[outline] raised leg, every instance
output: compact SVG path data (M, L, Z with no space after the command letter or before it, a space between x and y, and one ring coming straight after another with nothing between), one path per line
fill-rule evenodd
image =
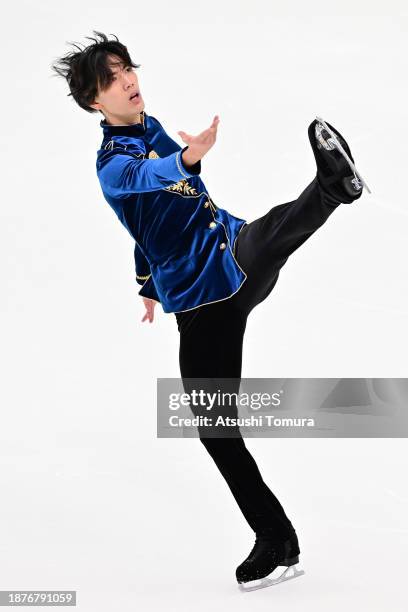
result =
M280 270L292 253L296 250L322 226L341 203L335 199L321 188L316 178L306 187L296 200L274 206L266 214L244 226L237 238L235 249L235 255L239 264L247 274L248 277L241 289L234 295L232 299L236 306L249 313L251 309L265 299L272 290L277 281Z

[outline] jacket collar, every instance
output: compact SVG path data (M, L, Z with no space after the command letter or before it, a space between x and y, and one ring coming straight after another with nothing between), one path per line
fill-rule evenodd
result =
M106 123L106 119L100 120L100 125L103 130L104 137L110 137L116 135L134 136L138 136L143 135L146 131L146 119L147 115L144 110L140 112L141 118L141 122L133 124L127 125L111 125Z

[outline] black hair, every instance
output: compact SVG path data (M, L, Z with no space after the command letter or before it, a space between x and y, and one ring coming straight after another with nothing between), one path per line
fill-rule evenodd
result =
M98 110L89 106L95 99L99 90L105 90L113 80L113 74L108 65L108 55L117 55L125 65L139 68L141 64L135 64L131 59L126 46L120 43L116 35L112 34L116 40L109 40L105 34L93 30L93 34L97 37L84 37L95 42L82 48L76 43L70 43L79 51L72 51L54 61L51 67L55 74L63 77L67 81L71 93L69 93L80 107L92 114Z

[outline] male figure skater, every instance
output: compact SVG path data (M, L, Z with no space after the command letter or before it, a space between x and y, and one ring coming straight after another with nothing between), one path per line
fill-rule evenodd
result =
M322 120L314 120L307 130L316 162L317 174L296 200L275 206L261 217L250 222L235 216L215 204L201 179L201 161L215 143L219 119L216 115L210 126L197 136L178 131L186 146L182 147L170 138L159 121L147 113L135 69L140 66L132 61L126 47L116 38L109 41L105 34L94 31L93 43L68 53L53 64L53 69L67 80L72 97L87 113L101 112L102 141L97 153L96 169L104 197L135 241L136 281L142 285L140 291L146 310L143 320L153 321L155 305L160 302L165 313L174 313L180 336L179 360L182 379L205 378L232 378L238 391L241 376L242 348L247 318L252 309L269 295L277 281L280 270L290 255L322 225L340 204L351 203L360 197L365 183L356 171L349 147L338 131ZM250 554L236 569L236 578L241 588L251 589L275 583L302 574L296 567L300 552L296 531L277 498L264 482L254 459L246 447L238 428L222 436L206 435L204 428L199 429L200 439L225 479L242 513L255 534L255 544ZM269 577L279 565L287 568L277 580ZM238 416L234 405L228 413L232 416Z

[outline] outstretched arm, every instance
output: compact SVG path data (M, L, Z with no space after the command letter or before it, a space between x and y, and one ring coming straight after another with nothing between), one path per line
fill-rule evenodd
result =
M120 143L102 152L97 161L97 174L104 193L115 198L123 198L133 193L139 193L155 191L171 185L183 179L189 178L201 172L201 159L213 145L215 141L219 119L216 115L210 127L196 136L192 136L183 132L178 132L187 146L163 158L151 159L144 158L146 152L142 139L135 152L129 153L124 147L122 150Z

